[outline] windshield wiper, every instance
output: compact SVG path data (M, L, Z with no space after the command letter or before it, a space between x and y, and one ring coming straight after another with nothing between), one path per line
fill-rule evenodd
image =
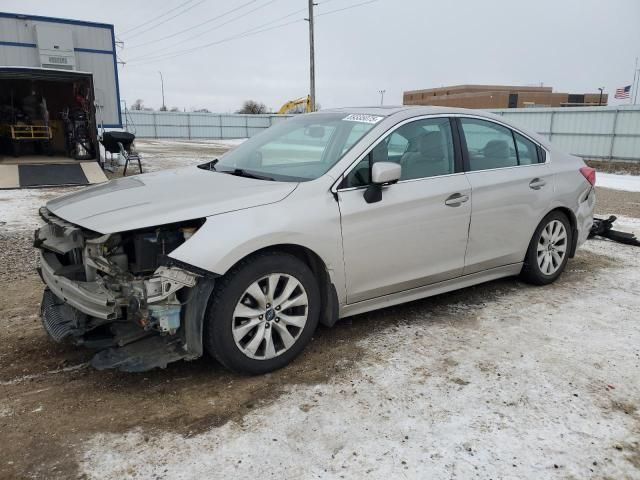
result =
M204 169L205 170L214 171L216 170L215 166L218 162L218 159L215 159L211 161L204 164L198 165L198 168Z
M247 178L258 179L262 180L275 181L275 179L271 177L256 174L245 170L240 168L235 168L232 170L226 171L222 171L223 173L227 173L232 175L239 176Z

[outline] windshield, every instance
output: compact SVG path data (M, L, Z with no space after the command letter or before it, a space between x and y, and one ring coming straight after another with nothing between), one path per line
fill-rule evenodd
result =
M321 113L309 115L300 115L279 123L243 143L223 156L215 165L217 171L232 171L257 178L266 178L281 181L306 181L316 179L325 173L358 141L378 122L384 118L365 115L350 115L346 113Z

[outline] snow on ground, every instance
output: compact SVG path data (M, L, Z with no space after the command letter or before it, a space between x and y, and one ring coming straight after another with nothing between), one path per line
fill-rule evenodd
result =
M600 187L633 192L640 192L640 176L636 175L626 175L596 172L596 185Z
M242 143L247 139L211 140L166 140L142 139L136 141L136 148L141 154L144 172L149 172L172 168L195 165L217 158L225 152ZM137 173L137 166L133 165L133 171Z
M62 187L60 188L22 189L4 190L0 190L0 232L6 231L23 230L32 230L39 226L41 222L38 213L39 208L44 205L47 201L77 189L77 187L68 188Z
M589 262L598 262L596 272L583 275L575 259L559 284L536 289L517 283L506 287L508 292L480 302L457 301L442 307L446 313L455 314L455 321L443 321L436 312L426 313L418 307L407 311L399 323L357 342L366 354L349 377L324 384L292 387L274 403L253 411L239 422L232 422L195 436L135 430L125 434L98 433L84 446L80 470L89 478L116 479L135 474L136 478L194 479L199 478L253 478L267 474L276 478L530 478L640 478L640 420L637 403L640 398L640 331L638 325L640 306L640 257L635 249L603 240L591 240L583 248Z

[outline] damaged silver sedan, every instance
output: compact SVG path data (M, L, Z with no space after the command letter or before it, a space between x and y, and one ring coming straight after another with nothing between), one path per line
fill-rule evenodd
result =
M595 171L578 158L558 151L547 140L485 112L427 107L337 109L299 116L276 124L218 159L197 166L118 179L52 200L40 212L45 224L34 235L45 289L42 304L42 323L55 341L71 341L98 351L91 362L95 367L142 371L183 359L196 359L206 351L230 370L253 374L268 372L288 364L306 347L319 323L331 327L338 319L503 277L519 275L530 283L542 285L554 282L587 237L593 221Z

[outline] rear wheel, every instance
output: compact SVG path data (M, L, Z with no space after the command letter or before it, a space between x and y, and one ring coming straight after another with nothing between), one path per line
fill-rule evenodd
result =
M319 316L319 290L313 274L307 265L296 257L285 253L269 252L252 256L235 267L218 282L209 307L205 329L205 344L208 352L227 368L240 373L253 374L265 373L285 366L301 352L310 339L317 325Z
M538 285L544 285L554 282L562 273L568 260L569 248L572 241L570 224L565 214L555 211L548 214L541 222L537 228L530 243L521 275L525 281Z

